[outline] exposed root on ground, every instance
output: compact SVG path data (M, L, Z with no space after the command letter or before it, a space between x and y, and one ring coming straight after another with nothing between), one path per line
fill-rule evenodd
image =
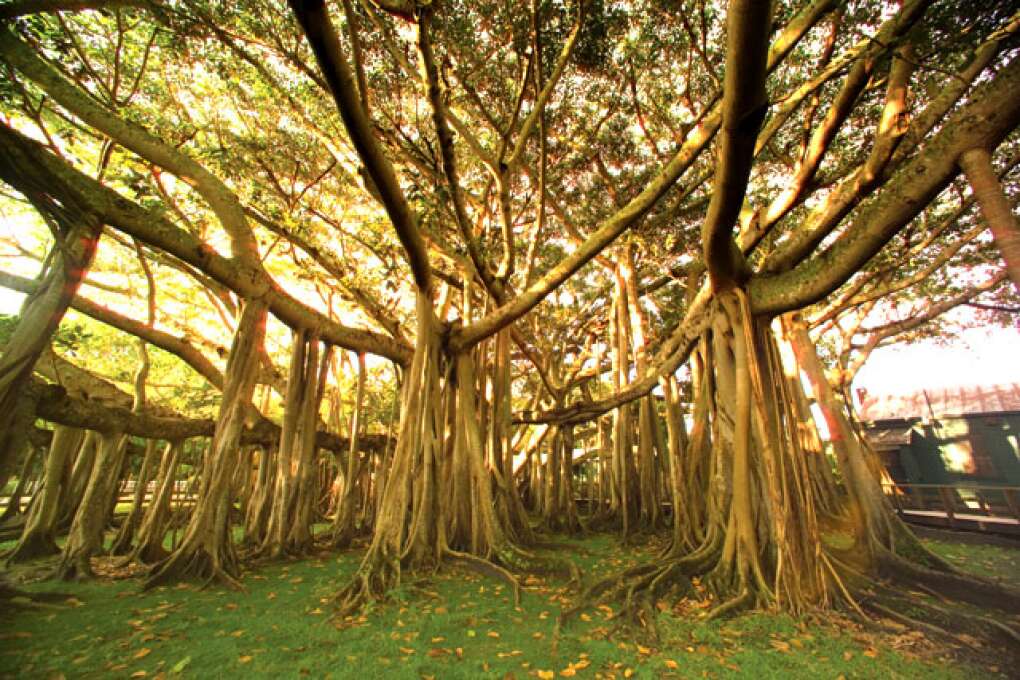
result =
M163 561L154 565L143 585L143 591L174 581L190 579L201 580L203 588L216 584L223 585L234 590L241 591L245 590L239 579L239 571L236 566L230 567L226 565L234 565L234 559L211 554L203 548L188 551L177 551Z

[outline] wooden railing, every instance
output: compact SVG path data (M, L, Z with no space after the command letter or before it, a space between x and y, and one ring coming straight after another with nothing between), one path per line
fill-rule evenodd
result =
M895 509L905 520L917 523L957 528L1020 534L1020 487L1015 486L957 484L952 485L938 484L882 483L883 489Z

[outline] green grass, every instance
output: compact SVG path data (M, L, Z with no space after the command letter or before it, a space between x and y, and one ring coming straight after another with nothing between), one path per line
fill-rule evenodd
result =
M355 620L333 621L329 598L357 567L361 552L354 551L265 566L245 574L243 593L185 583L141 594L136 578L77 584L34 583L27 586L30 591L61 590L72 597L60 610L26 611L4 617L0 624L0 676L21 678L78 677L268 677L460 678L505 677L652 678L662 677L769 678L961 678L988 673L933 656L922 640L878 638L842 620L799 621L789 617L756 612L724 621L700 622L701 603L659 602L662 638L655 646L614 630L608 608L587 610L554 640L555 618L575 594L557 579L528 578L520 607L515 607L508 586L466 571L447 568L428 578L409 577L388 603L374 607ZM649 557L650 548L621 548L613 537L599 535L580 540L564 540L589 580ZM991 547L977 563L995 559L1014 566L1020 552Z
M956 566L972 573L986 577L999 579L1020 588L1020 542L1016 549L991 545L958 543L948 540L926 540L925 543L931 550Z

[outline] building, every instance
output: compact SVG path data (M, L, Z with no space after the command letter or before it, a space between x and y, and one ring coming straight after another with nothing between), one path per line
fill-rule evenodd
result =
M979 517L993 515L1001 517L1011 525L1020 520L1020 383L992 386L962 386L896 395L871 395L861 389L857 395L859 417L864 424L866 437L881 458L895 485L886 489L901 510L914 520L925 514L935 523L954 526L966 522L985 524Z

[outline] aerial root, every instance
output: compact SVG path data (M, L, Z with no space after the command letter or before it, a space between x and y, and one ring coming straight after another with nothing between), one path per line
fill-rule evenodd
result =
M39 533L34 532L4 556L8 565L13 563L24 562L44 557L48 557L60 553L60 550L52 539Z
M198 579L202 581L202 589L214 584L220 584L237 591L245 591L244 587L236 576L223 566L224 562L203 549L185 552L179 552L154 565L142 588L146 591L169 582L190 579Z
M447 548L445 552L455 560L483 575L504 581L512 588L515 606L520 606L520 594L521 588L519 580L507 570L490 561L474 555Z
M341 618L358 613L371 602L384 600L388 591L400 584L401 569L399 560L377 557L371 560L366 558L353 578L334 598L337 606L336 618Z
M939 571L913 563L891 552L887 552L881 559L880 570L887 576L897 581L917 586L925 586L953 599L984 607L991 607L1011 613L1020 613L1020 590L973 575L963 575L958 572L947 572Z
M90 556L81 551L77 551L61 561L49 577L56 580L71 581L82 581L94 579L95 575L92 569Z
M711 620L723 617L742 610L751 606L754 604L754 596L751 590L745 584L738 595L718 605L706 614L706 620Z

